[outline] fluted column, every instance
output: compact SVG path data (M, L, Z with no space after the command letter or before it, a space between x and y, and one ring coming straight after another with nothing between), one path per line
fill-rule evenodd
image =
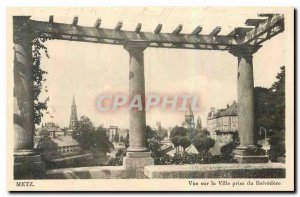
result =
M135 97L136 95L140 95L142 99L143 105L143 110L141 111L136 109L130 110L129 115L129 142L130 146L127 150L130 152L141 152L149 150L146 146L146 116L144 103L145 95L145 89L144 66L144 55L143 51L147 48L146 47L145 43L137 42L129 42L124 47L129 54L129 98L131 99Z

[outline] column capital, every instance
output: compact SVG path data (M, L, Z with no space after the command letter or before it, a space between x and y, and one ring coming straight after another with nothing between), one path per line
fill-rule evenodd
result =
M13 19L13 38L14 42L19 42L32 41L35 36L33 32L31 32L30 16L14 16Z
M252 55L258 51L261 47L261 45L254 45L256 46L250 45L245 45L247 46L242 45L240 46L236 46L231 48L229 52L230 53L235 56L238 57L252 57Z
M133 52L142 52L147 48L148 44L146 42L140 41L129 41L128 43L127 41L125 45L124 43L124 49L130 53Z

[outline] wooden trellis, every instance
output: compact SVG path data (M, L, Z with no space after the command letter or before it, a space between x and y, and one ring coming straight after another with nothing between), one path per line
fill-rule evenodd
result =
M284 31L284 15L278 14L259 14L257 19L248 19L245 23L246 27L239 27L235 28L227 35L221 35L221 27L219 26L215 28L207 35L201 34L203 27L199 25L189 34L182 34L183 24L178 25L172 33L162 33L162 24L157 25L153 32L142 32L142 23L138 23L134 31L126 31L122 30L122 21L118 22L114 29L102 28L101 25L101 19L97 19L93 27L79 26L78 23L79 19L77 16L73 18L72 24L56 23L54 20L54 16L50 16L47 22L32 20L28 16L25 22L23 16L21 22L14 22L15 30L22 30L22 26L29 26L32 33L38 36L50 37L54 39L87 42L108 44L123 45L130 41L145 42L148 47L169 48L195 49L206 50L231 50L232 47L246 45L259 45L281 32Z

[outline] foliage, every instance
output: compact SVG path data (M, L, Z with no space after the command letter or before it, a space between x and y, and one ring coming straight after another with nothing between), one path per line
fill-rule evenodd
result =
M107 165L110 166L119 166L123 164L123 158L125 157L126 153L126 148L122 148L124 149L119 149L115 155L115 158L110 159Z
M160 140L161 140L165 139L168 135L167 130L161 127L160 126L157 132L157 134Z
M73 132L73 138L79 142L81 146L82 150L86 151L88 150L104 152L109 152L109 149L114 147L113 146L109 141L108 137L106 133L106 129L101 126L95 128L92 122L88 117L84 116L82 116L78 122L78 126L77 130Z
M284 157L285 155L286 148L285 145L285 132L283 129L278 131L272 133L272 134L269 141L271 148L269 151L270 160L276 162L278 157Z
M77 131L76 129L73 133L73 138L79 142L81 146L82 150L90 150L91 146L91 143L90 143L92 136L91 138L91 133L95 131L95 126L94 128L93 124L89 118L85 116L81 116L78 122L78 124Z
M179 138L179 143L183 148L184 150L191 145L191 141L189 137L188 136L184 136L184 137Z
M32 56L33 60L33 73L32 77L33 83L33 90L34 110L34 115L33 119L34 123L35 124L39 125L43 116L43 111L48 109L47 108L47 102L49 101L49 97L48 97L43 101L39 100L39 96L42 90L42 84L45 80L46 82L45 75L48 73L42 69L41 66L41 60L42 56L40 50L43 50L47 58L49 58L49 56L48 51L46 47L43 43L48 40L47 39L47 38L38 37L34 39L33 38L32 44L33 48L32 52L33 52ZM46 86L45 92L49 92Z
M271 99L271 92L269 89L260 87L255 87L254 90L254 99L255 119L255 141L261 140L264 136L259 133L261 127L268 128L272 128L274 124L274 121L271 115L271 110L272 106L270 105Z
M284 156L285 152L285 90L285 66L281 66L281 72L276 75L277 81L273 83L272 87L269 89L258 87L254 88L254 97L255 119L255 137L256 141L262 139L264 136L259 133L260 127L264 127L267 131L267 135L270 139L271 148L269 152L271 160L276 160L276 157Z
M272 93L271 106L273 106L273 111L274 127L273 129L276 130L280 130L285 129L285 66L283 66L281 67L281 71L282 72L278 73L276 77L278 81L274 82L271 88Z
M106 129L105 129L101 126L99 126L96 130L89 133L88 134L88 143L90 144L90 148L93 150L99 151L102 152L109 152L110 148L113 148L113 146L111 142L109 142L109 139L106 133Z
M194 138L193 143L193 144L197 150L200 154L206 154L209 150L209 149L213 147L215 143L215 140L208 137L206 136L208 135L203 134L199 134Z
M219 155L213 156L211 161L213 162L211 163L235 163L237 162L234 158L233 150L240 144L237 130L233 135L232 138L233 138L232 142L228 143L221 147L220 152L221 150L221 154Z
M60 154L58 151L58 147L56 143L49 137L51 136L46 135L42 135L39 140L37 144L37 146L36 151L41 155L41 159L46 162L48 162L51 160L49 159L57 158L61 155Z
M176 149L176 153L178 154L178 147L180 146L184 148L184 149L191 145L191 140L189 136L189 130L183 127L180 127L176 126L171 130L170 135L170 139L173 144L174 145Z

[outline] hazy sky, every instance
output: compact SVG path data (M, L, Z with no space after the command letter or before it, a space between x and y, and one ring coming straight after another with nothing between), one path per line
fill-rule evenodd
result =
M116 125L123 128L128 127L128 112L124 110L112 113L97 112L96 105L97 96L107 92L114 93L127 93L129 83L128 76L129 54L120 46L54 40L46 43L51 59L42 58L42 67L49 72L46 84L49 90L47 94L50 98L49 111L53 118L46 114L42 122L52 121L57 123L61 126L68 126L71 109L72 95L75 95L79 117L85 115L91 118L95 125L105 124L105 126ZM203 125L206 125L206 118L210 107L223 108L237 99L237 86L236 82L237 70L237 58L226 52L194 50L147 48L144 53L145 63L146 94L155 93L162 95L195 94L199 96L201 110L195 114L195 119L200 115ZM234 27L243 26L246 19L257 17L257 12L252 10L228 9L224 10L213 8L200 9L176 8L114 8L93 10L76 8L63 11L61 16L55 15L54 20L58 22L71 23L74 15L79 15L79 25L92 26L98 17L102 19L101 27L114 28L118 21L123 20L123 30L134 30L138 21L143 24L142 31L153 31L158 23L163 23L162 32L172 32L179 24L183 24L183 33L190 33L198 24L203 26L203 34L209 33L215 26L222 26L221 34L228 34ZM255 86L270 87L275 80L275 76L280 70L280 66L285 64L285 40L287 35L283 32L265 43L263 47L253 56ZM184 120L184 112L161 111L157 108L147 113L147 125L155 126L156 121L161 121L163 127L168 127L178 125ZM31 18L35 20L48 20L48 16L51 15L51 9L35 13Z

